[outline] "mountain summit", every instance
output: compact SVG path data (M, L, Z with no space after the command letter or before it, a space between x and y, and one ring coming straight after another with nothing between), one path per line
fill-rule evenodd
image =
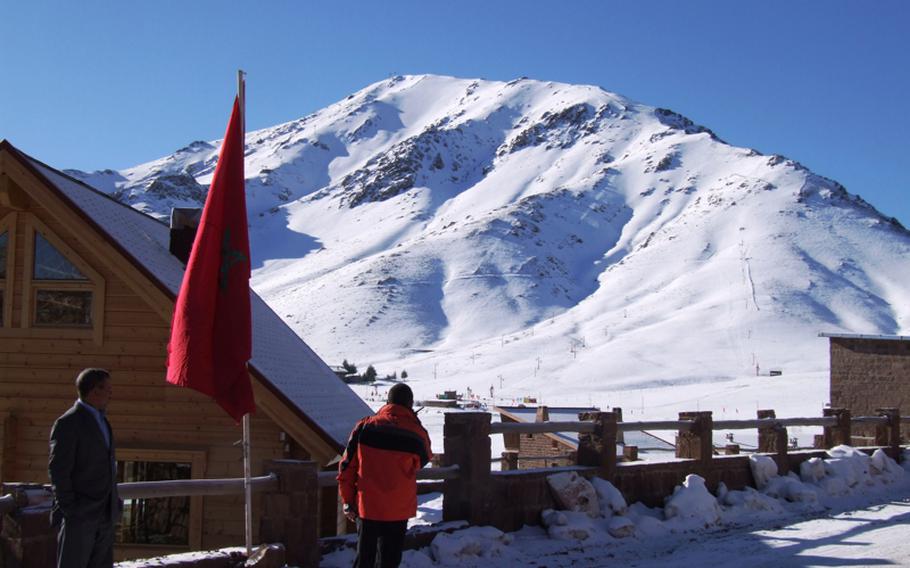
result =
M451 377L485 388L495 377L503 387L555 395L572 388L609 391L669 384L722 381L770 369L827 370L826 341L816 338L819 331L883 334L905 334L910 326L910 233L843 187L786 158L728 145L711 131L669 110L645 106L595 87L520 79L504 82L407 75L379 82L305 118L247 134L247 183L255 288L326 360L383 364L379 372L401 369ZM163 218L173 206L200 206L213 173L219 142L195 142L165 158L118 172L70 173L144 211Z

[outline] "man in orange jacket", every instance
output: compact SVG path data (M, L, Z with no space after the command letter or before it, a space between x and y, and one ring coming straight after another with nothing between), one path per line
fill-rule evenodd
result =
M390 388L387 403L377 413L358 422L351 434L339 468L337 479L346 518L357 523L358 543L354 567L373 567L377 565L384 567L397 567L401 561L403 544L408 519L415 516L417 511L416 472L429 462L432 455L429 437L413 410L413 393L407 385L399 383Z

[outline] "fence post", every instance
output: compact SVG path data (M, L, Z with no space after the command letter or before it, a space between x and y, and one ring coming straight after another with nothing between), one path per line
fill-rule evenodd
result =
M888 418L888 424L876 427L876 437L875 444L881 446L887 446L887 454L900 463L902 451L900 445L900 432L901 420L899 408L879 408L875 410L879 415Z
M773 427L760 427L758 430L758 453L774 453L777 451L776 446L776 438ZM757 419L773 419L777 417L775 411L771 409L765 410L757 410Z
M768 427L758 429L758 453L775 453L778 459L776 460L780 474L784 475L789 472L789 461L787 457L788 445L788 436L786 428L778 424ZM772 419L776 418L776 414L773 409L757 410L757 418L762 419Z
M13 494L18 508L2 517L2 534L0 540L0 567L52 568L56 567L57 536L59 527L51 526L49 516L52 504L52 497L49 487L25 483L3 483L2 494ZM35 505L29 506L28 492L47 492L47 499Z
M444 480L443 521L465 520L474 525L488 525L490 501L487 497L491 483L490 465L491 461L491 448L490 431L491 417L490 413L472 412L464 413L446 413L444 427L444 449L447 465L459 465L458 478Z
M712 459L713 451L713 421L712 412L707 411L703 412L679 412L679 420L693 420L694 423L690 431L679 431L677 435L677 442L676 457L686 459L694 459L706 464Z
M291 460L273 460L266 462L266 470L278 476L279 486L276 491L263 493L263 512L260 523L260 540L265 543L281 542L285 547L287 564L306 568L317 567L320 559L318 540L319 521L317 504L319 499L317 472L317 464L312 461Z
M501 471L511 471L519 469L518 460L519 452L514 450L506 450L501 453L502 460L501 463Z
M593 421L595 425L594 433L580 433L577 454L577 463L581 466L590 466L599 468L598 476L608 481L613 481L616 467L617 456L616 441L618 428L616 414L612 412L583 412L578 415L580 421Z
M849 409L839 408L823 408L823 416L828 417L835 417L837 420L837 425L829 427L824 427L824 439L825 449L829 449L838 445L849 445L852 443L851 436L851 413Z
M623 422L623 413L622 408L618 407L613 407L612 411L616 416L616 422L619 423ZM624 432L620 431L617 431L616 442L625 446Z

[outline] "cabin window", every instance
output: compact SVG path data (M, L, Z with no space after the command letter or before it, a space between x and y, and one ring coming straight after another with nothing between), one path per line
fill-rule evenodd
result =
M117 534L117 544L189 546L190 497L164 497L154 498L128 499L124 501L124 508ZM192 479L192 464L183 462L119 461L118 466L118 482L133 482Z
M123 512L117 529L115 542L121 547L149 549L166 549L183 550L200 548L202 535L202 497L172 497L125 499ZM201 451L185 450L152 450L118 449L117 454L118 483L196 479L204 477L205 452Z
M59 326L92 327L92 315L93 285L83 272L39 232L34 233L34 257L32 278L35 298L34 322L36 326Z
M84 282L89 281L76 266L71 262L44 237L39 233L35 233L35 251L33 280L42 280L80 281Z

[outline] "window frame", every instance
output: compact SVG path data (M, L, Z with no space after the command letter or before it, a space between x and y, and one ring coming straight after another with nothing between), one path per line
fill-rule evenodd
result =
M191 463L191 479L204 479L206 464L206 452L202 450L180 450L137 448L116 448L115 453L115 461L182 463ZM188 545L172 545L129 543L115 544L118 549L126 551L151 551L154 555L170 551L176 552L198 550L202 550L203 530L203 496L190 496L190 506L188 532Z
M21 327L30 330L29 336L46 336L74 338L92 338L97 345L103 344L105 284L103 277L86 262L71 248L42 222L31 214L25 221L24 226L23 261L22 265L23 309L21 316ZM88 291L92 293L91 326L79 326L64 324L36 324L37 294L38 289L52 291ZM39 234L82 273L86 277L86 281L61 280L34 280L35 240Z
M0 291L2 291L3 302L0 310L2 310L2 324L0 324L0 329L10 329L12 325L15 272L17 213L12 212L0 219L0 234L7 233L7 244L6 273L5 277L0 280Z

